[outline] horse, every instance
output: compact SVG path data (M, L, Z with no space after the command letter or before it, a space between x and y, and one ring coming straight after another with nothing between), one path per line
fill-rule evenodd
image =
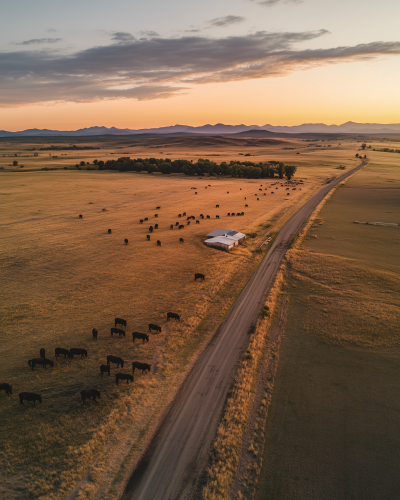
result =
M150 373L151 366L150 364L142 363L137 361L133 361L135 362L132 362L132 370L134 374L136 368L143 371L141 372L144 373L147 371L149 371Z
M204 281L205 279L205 275L200 273L195 273L195 281L197 281L197 279L200 279Z
M98 332L99 331L95 328L92 329L92 334L94 339L97 340Z
M100 367L100 371L102 378L105 371L110 377L110 365L106 365L102 364Z
M64 355L64 358L65 360L68 355L68 359L71 359L72 357L69 350L62 348L59 347L55 348L55 356L57 360L58 358L58 356Z
M40 394L33 393L29 392L23 392L19 394L20 404L23 405L24 405L24 400L31 401L33 401L35 407L35 402L38 401L41 403L42 403L42 398Z
M30 360L29 359L28 363L31 368L32 366L32 371L36 365L36 364L40 364L44 367L42 368L47 368L48 363L52 368L54 366L54 362L46 358L34 358Z
M45 350L46 349L42 348L40 350L40 358L45 358Z
M126 380L128 385L129 379L132 383L133 381L133 375L121 373L118 373L114 376L116 376L116 383L118 386L119 380Z
M115 325L114 325L116 328L118 324L125 327L127 326L127 321L121 318L115 318Z
M93 399L93 401L96 401L97 396L99 398L101 397L101 393L97 390L93 389L85 389L87 390L83 390L80 392L82 399L83 403L87 402L86 401L87 398L88 400L91 396Z
M162 329L163 328L159 326L154 324L150 324L148 325L149 327L149 332L151 333L152 330L156 331L161 333Z
M70 351L71 359L73 359L73 356L76 355L80 355L82 360L82 358L87 358L87 350L79 348L71 348Z
M167 321L171 320L169 319L174 319L178 321L179 323L180 321L180 315L177 314L172 312L168 312L167 315Z
M121 329L117 328L111 328L111 335L112 337L114 333L119 335L120 339L122 335L124 338L125 336L125 331Z
M133 332L132 334L133 342L135 342L135 339L142 339L144 344L145 340L147 342L149 342L149 336L147 334L138 332Z
M122 358L111 355L108 355L107 358L107 365L110 365L110 363L115 363L117 364L117 368L118 368L120 364L123 369L124 363L124 362Z
M12 395L12 385L9 385L11 384L1 382L0 385L0 390L5 390L5 392L7 395L8 396Z

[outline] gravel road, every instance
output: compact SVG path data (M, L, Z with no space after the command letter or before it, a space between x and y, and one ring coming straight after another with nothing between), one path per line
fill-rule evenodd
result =
M206 461L210 447L216 434L217 427L237 363L248 342L248 332L256 322L261 308L292 238L296 235L315 208L332 188L365 165L368 161L363 161L360 165L342 175L334 181L320 188L286 223L282 228L270 249L213 337L211 341L187 377L150 445L128 482L122 500L165 500L188 499Z

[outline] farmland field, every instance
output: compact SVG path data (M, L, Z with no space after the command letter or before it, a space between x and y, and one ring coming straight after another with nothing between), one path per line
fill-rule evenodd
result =
M0 439L2 444L0 496L5 499L28 498L57 499L71 497L116 498L125 478L143 450L161 415L196 357L260 260L257 250L271 224L277 230L282 220L328 178L340 175L339 164L353 165L355 143L350 143L328 153L310 151L299 160L296 177L305 179L304 186L287 196L283 189L265 191L275 180L171 176L69 169L62 169L71 160L29 155L25 150L33 146L20 141L2 141L4 171L0 172L0 222L2 237L0 253L1 291L1 353L0 380L14 385L12 398L0 393ZM230 253L204 247L205 234L219 227L257 234ZM88 359L57 360L54 367L29 369L28 360L39 355L39 348L45 348L47 357L53 360L55 347L88 349ZM134 383L115 385L116 372L132 373L130 363L135 360L152 364L150 374L135 373ZM120 356L127 362L121 370L112 365L111 376L100 377L99 367L109 354ZM149 322L162 325L162 334L150 334L150 343L132 342L131 331L147 332ZM226 161L252 146L232 144L230 151L214 145L213 152ZM101 399L96 403L81 404L80 391L86 387L101 390ZM282 144L269 146L269 157L293 162L295 152L284 152ZM126 338L110 337L115 316L127 319ZM18 392L36 392L42 395L43 403L19 405ZM200 212L211 217L189 225L177 215L184 212L199 218ZM182 314L182 323L165 322L168 310ZM8 165L16 153L19 163L23 157L25 172ZM193 151L190 145L177 151L177 158L187 150L195 158L205 151ZM104 158L101 152L79 154L79 159ZM148 225L156 223L160 226L147 242ZM206 274L205 282L193 282L195 271ZM170 225L182 220L186 228L170 230ZM100 331L97 343L90 334L94 326ZM226 217L232 211L246 213L241 217ZM140 155L156 154L142 147ZM150 219L141 226L138 220L145 217ZM55 170L42 172L43 165ZM158 238L163 246L155 246Z
M400 228L355 224L354 221L400 223L400 163L396 156L374 154L372 162L337 190L323 208L309 230L305 241L299 249L289 251L290 272L288 278L289 308L284 342L282 346L275 386L266 426L266 443L258 499L378 499L397 499L400 485L398 471L400 443L398 420L400 409L398 394L400 390Z

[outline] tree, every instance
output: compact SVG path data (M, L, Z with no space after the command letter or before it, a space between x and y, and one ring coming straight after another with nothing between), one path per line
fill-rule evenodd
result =
M358 152L355 156L358 158L359 156Z
M98 165L98 161L96 158L94 161L93 159L93 164L96 165Z
M100 160L98 163L98 167L100 171L101 170L104 168L104 161Z
M82 160L80 163L80 166L85 166L86 165L85 161Z
M277 167L276 166L276 170L280 179L283 179L285 170L284 169L284 165L283 163L279 163Z
M361 146L361 148L363 151L366 147L367 146L366 143L363 143Z
M293 165L286 165L284 168L285 174L288 180L290 180L297 170L297 167Z
M17 166L18 165L18 161L16 160L13 161L13 166Z

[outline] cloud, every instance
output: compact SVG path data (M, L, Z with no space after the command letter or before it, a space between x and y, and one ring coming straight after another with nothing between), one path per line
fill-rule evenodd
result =
M210 21L209 22L210 27L225 27L238 23L242 22L246 19L245 18L241 16L229 15L227 16L215 18Z
M144 30L146 31L139 31L139 33L141 36L150 38L153 37L158 37L160 36L157 32L149 30Z
M11 44L16 45L23 45L42 44L49 44L57 43L63 40L61 39L63 38L41 38L39 39L32 39L20 42L14 42Z
M262 6L269 7L271 7L280 3L281 5L282 3L289 4L296 4L303 3L303 0L250 0Z
M400 42L381 42L323 49L303 49L298 46L309 41L315 41L329 32L325 30L314 31L273 33L263 31L242 36L208 37L197 35L188 35L172 38L157 37L136 39L129 33L113 32L113 43L106 46L98 46L76 52L67 56L45 50L4 52L0 54L0 106L15 106L32 103L60 101L87 102L105 99L127 98L140 100L166 98L188 91L193 85L214 82L223 82L282 76L293 72L323 65L357 61L385 56L400 56Z

